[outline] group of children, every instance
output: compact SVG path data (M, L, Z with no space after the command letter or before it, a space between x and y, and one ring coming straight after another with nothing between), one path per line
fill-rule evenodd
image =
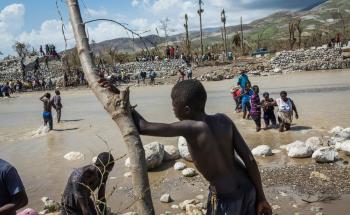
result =
M271 98L268 92L263 92L263 98L261 101L259 96L260 90L257 85L252 86L248 78L242 87L242 75L238 82L238 86L231 89L231 93L236 104L235 111L238 113L243 111L243 119L251 119L255 122L256 126L256 131L258 132L262 129L261 120L263 114L264 125L265 123L264 129L268 129L271 125L273 128L277 128L277 122L275 114L275 106L277 106L278 119L279 125L279 131L282 132L285 130L289 130L292 122L293 116L293 112L295 112L295 116L298 120L298 113L294 101L287 97L287 92L283 91L280 94L280 98L275 100ZM243 79L245 78L243 75Z

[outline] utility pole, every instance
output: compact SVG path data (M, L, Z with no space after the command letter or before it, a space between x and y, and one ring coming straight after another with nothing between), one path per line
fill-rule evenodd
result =
M221 20L223 24L223 39L224 43L225 57L227 54L227 40L226 25L226 19L225 10L223 9L221 13Z
M187 56L191 55L190 54L190 42L189 38L188 25L188 16L189 15L185 14L185 23L184 25L186 33L186 41L185 45L186 45Z
M160 21L161 23L161 29L164 31L166 43L168 46L168 35L167 30L168 32L168 22L171 21L167 18L165 19Z
M244 43L243 30L243 26L242 15L240 19L241 31L241 45L242 55L244 55Z
M199 0L199 10L196 12L199 14L200 20L200 39L201 49L201 53L202 57L204 55L203 44L203 39L202 24L202 14L204 11L202 8L202 4L203 4L202 0Z

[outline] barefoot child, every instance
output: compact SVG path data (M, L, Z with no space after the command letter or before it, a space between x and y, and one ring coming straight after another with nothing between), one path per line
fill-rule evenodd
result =
M282 91L280 94L281 98L276 99L276 100L274 104L278 107L278 120L280 124L279 132L283 132L285 129L286 131L290 130L293 118L293 110L295 113L295 118L298 119L299 117L296 107L294 103L291 99L287 97L287 93L286 91Z
M259 87L255 85L253 87L253 92L254 92L252 96L251 97L250 101L251 105L251 109L250 114L256 125L256 130L258 133L261 129L261 106L259 94Z
M230 93L231 91L231 93L236 104L235 110L237 114L238 113L241 111L241 89L238 87L232 87Z
M144 135L168 137L176 137L181 136L185 137L188 142L188 146L195 165L200 172L210 183L207 211L208 215L228 214L233 215L271 215L271 209L265 197L257 164L246 143L240 134L237 128L230 118L223 114L207 115L205 112L205 106L207 98L206 92L202 84L196 80L186 80L176 84L173 88L171 94L173 108L175 116L181 121L168 124L164 123L155 123L146 121L140 114L135 111L133 113L135 124L138 127L140 134ZM235 157L235 151L242 158L244 165Z
M264 92L263 95L264 99L261 101L261 105L262 103L264 113L263 114L265 126L265 128L266 130L269 126L271 121L273 127L276 128L277 124L276 123L276 119L274 111L274 102L273 98L270 98L268 92Z
M251 85L249 81L246 85L246 87L241 95L242 99L242 103L243 119L248 119L250 118L250 114L251 108L250 99L253 94L253 90L251 90ZM248 117L247 115L248 112Z
M39 99L43 102L44 106L43 116L44 122L45 127L48 123L49 125L49 129L52 130L53 130L53 125L52 112L52 108L54 105L52 100L50 100L51 95L49 94L51 93L46 93Z
M59 90L55 90L55 94L56 94L53 98L53 102L55 110L56 108L57 119L57 123L60 123L61 117L61 111L63 107L62 103L61 102L60 92Z
M107 208L105 196L106 183L110 172L114 166L114 159L112 155L108 152L104 152L99 154L96 160L95 164L82 167L74 170L69 178L62 197L62 214L65 215L88 215L107 214ZM91 196L96 189L98 189L97 198L101 204L95 205L91 197Z

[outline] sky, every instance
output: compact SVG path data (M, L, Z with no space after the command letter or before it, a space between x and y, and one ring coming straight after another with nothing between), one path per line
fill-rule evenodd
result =
M0 50L4 55L15 55L12 46L16 41L26 42L36 49L41 45L48 44L55 44L58 51L63 50L74 46L74 39L69 21L66 0L0 0ZM84 20L90 20L98 18L109 18L127 24L128 27L143 35L152 34L156 34L156 28L161 36L165 36L161 28L160 20L169 19L168 28L169 35L183 32L184 13L187 13L189 17L189 30L199 30L199 20L197 12L199 0L78 0ZM299 10L321 0L202 0L204 12L203 15L203 28L220 26L220 14L222 9L225 8L227 17L227 25L235 25L239 23L240 16L243 16L244 23L248 23L256 19L264 17L278 11L285 10ZM99 42L120 37L131 37L131 35L117 25L110 22L94 22L87 25L87 30L89 39ZM62 23L64 23L67 42L63 39L62 28ZM59 13L61 13L63 21L62 22Z

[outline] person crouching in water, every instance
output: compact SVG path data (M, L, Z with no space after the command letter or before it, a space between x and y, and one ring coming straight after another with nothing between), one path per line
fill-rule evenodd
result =
M61 111L63 107L62 103L61 102L60 92L59 90L55 90L55 94L57 95L53 96L53 101L54 107L56 111L57 117L57 123L60 123L61 117Z
M253 92L254 92L250 99L251 107L250 114L256 125L256 130L258 133L261 129L261 106L259 94L259 87L255 85L253 87Z
M276 117L274 111L274 103L275 103L274 99L269 97L269 93L268 92L264 92L263 95L264 99L261 101L261 105L262 103L264 113L263 114L265 126L265 128L266 130L269 126L271 121L271 123L273 128L276 128L277 124L276 121Z
M46 93L39 99L43 102L44 108L43 115L44 123L45 127L48 123L50 131L53 130L53 125L52 112L52 108L54 105L52 100L50 100L51 95L49 94L51 93Z
M88 215L107 214L107 209L105 193L107 179L114 166L114 159L110 152L104 152L99 154L94 164L85 166L74 170L71 174L69 178L63 194L61 203L62 205L62 215ZM95 202L91 199L91 195L95 195L94 191L98 189L98 192L96 198L92 198L98 200Z
M295 118L298 119L299 117L296 107L294 103L291 99L287 97L287 93L286 91L282 91L280 94L281 97L277 99L276 100L274 105L278 107L278 120L280 124L279 132L283 132L285 129L286 131L290 130L293 118L293 110L295 113Z

